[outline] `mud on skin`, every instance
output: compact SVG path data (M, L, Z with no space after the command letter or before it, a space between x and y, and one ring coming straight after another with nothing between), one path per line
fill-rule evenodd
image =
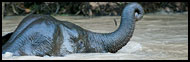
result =
M135 26L135 21L140 20L143 16L144 12L142 6L137 3L129 3L123 10L120 24L119 28L115 31L110 33L98 33L83 29L83 28L70 22L64 21L60 21L51 16L47 15L30 15L24 18L20 24L18 26L15 31L8 34L2 37L3 38L2 55L6 52L10 52L17 56L31 55L42 56L48 55L53 56L62 56L73 53L104 53L109 52L114 53L116 52L128 43L133 34Z

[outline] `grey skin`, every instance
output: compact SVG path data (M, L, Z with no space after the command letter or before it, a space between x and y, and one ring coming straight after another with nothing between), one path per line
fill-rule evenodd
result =
M8 34L2 37L4 40L3 39L4 44L2 48L2 55L6 52L12 52L14 56L15 55L18 56L31 55L42 56L46 55L53 56L62 56L73 53L104 53L109 52L114 53L116 52L128 43L128 42L132 36L135 28L135 22L143 17L144 12L142 6L137 3L129 3L124 9L122 13L121 20L119 28L115 31L110 33L98 33L86 30L72 23L65 21L60 21L56 19L51 16L45 15L32 15L25 17L19 25L14 32Z

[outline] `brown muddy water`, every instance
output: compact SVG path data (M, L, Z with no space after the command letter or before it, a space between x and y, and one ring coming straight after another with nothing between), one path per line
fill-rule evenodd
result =
M18 60L188 60L188 14L172 14L168 15L154 14L147 14L149 15L145 15L143 19L137 22L136 23L136 27L133 36L128 44L121 49L116 53L78 53L67 55L63 57L52 57L46 56L42 57L34 56L11 56L11 54L2 54L2 60L13 60L11 59ZM112 32L118 28L120 20L120 16L108 16L92 17L92 18L80 16L53 16L56 18L60 20L66 20L70 22L72 22L88 30L94 31L95 32L99 32L103 33ZM25 16L9 16L2 20L2 36L6 34L7 33L14 31L20 22L24 17ZM118 23L115 27L114 21L114 19L116 19Z

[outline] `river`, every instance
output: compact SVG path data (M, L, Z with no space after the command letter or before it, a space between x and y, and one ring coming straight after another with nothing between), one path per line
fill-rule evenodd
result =
M125 46L116 53L80 53L70 54L63 57L52 57L46 56L42 57L34 56L12 56L8 54L7 55L2 54L2 60L13 60L11 59L18 60L188 60L188 14L145 14L142 20L136 22L136 25L135 30L133 36L127 45ZM82 28L96 32L106 33L108 32L112 32L118 28L121 16L106 16L90 17L92 18L81 16L54 16L56 19L61 20L66 20L70 22L72 22L82 27ZM14 31L20 22L24 17L25 16L7 16L9 17L5 17L2 21L2 36L6 34L7 33ZM115 25L114 20L115 18L117 22L117 26Z

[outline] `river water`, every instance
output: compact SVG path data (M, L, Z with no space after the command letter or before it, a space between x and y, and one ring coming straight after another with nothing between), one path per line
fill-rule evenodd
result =
M116 53L78 53L67 55L63 57L52 57L46 56L42 57L34 56L12 56L9 54L2 54L2 60L9 60L13 59L18 60L188 60L188 14L168 14L170 15L162 14L146 14L142 20L136 22L136 25L135 30L133 36L128 44L121 49ZM56 18L60 20L66 20L70 22L72 22L88 30L94 31L95 32L99 32L103 33L112 32L118 28L120 20L120 16L104 16L94 17L88 18L90 17L76 16L53 16ZM8 16L10 17L5 17L2 21L2 36L6 34L7 33L14 31L19 23L24 17L25 16ZM117 22L117 26L115 25L114 20L115 18Z

